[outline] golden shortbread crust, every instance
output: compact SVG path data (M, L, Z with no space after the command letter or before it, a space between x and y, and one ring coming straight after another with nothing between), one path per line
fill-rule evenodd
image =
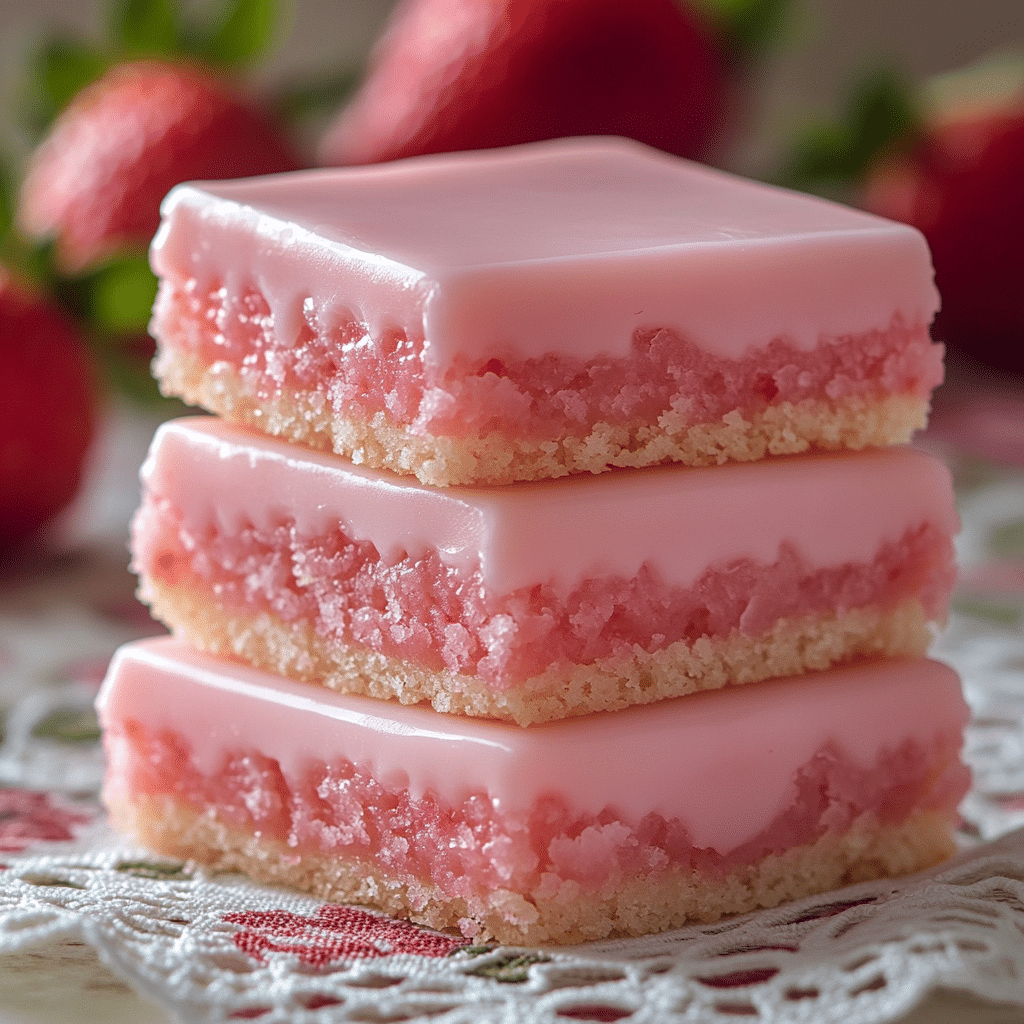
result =
M511 690L495 690L478 677L421 667L365 648L324 639L306 622L286 623L270 612L227 611L205 592L201 581L168 584L161 579L144 577L139 593L156 617L193 646L218 655L232 657L269 672L337 690L410 704L428 702L440 712L511 721L523 726L602 711L612 711L704 690L824 669L859 656L922 656L930 643L931 632L920 602L910 599L894 607L873 606L778 621L767 633L752 638L736 630L722 639L703 637L694 642L679 641L652 653L635 644L628 652L585 665L557 664Z
M431 883L402 881L388 876L378 865L333 854L296 850L277 840L256 837L226 825L211 807L201 813L167 795L117 802L109 810L118 829L154 851L226 870L239 870L260 882L291 886L329 901L361 903L439 930L458 930L477 939L513 944L573 943L615 936L638 936L768 907L861 881L907 874L934 865L954 853L951 813L938 811L916 812L901 824L881 826L869 815L860 816L844 834L829 833L813 843L768 856L753 865L736 867L722 877L680 868L661 869L638 877L615 877L595 891L584 890L578 883L543 874L535 891L520 894L501 888L469 898L449 899Z
M392 423L383 412L367 420L346 418L333 410L325 394L290 391L268 398L255 398L242 373L226 361L207 365L179 349L163 346L152 367L163 391L221 416L291 442L339 454L358 464L414 476L429 485L499 484L674 462L698 467L802 452L811 448L853 450L904 443L927 422L929 400L915 395L896 395L873 399L854 397L832 401L809 399L796 403L783 402L747 414L732 410L718 422L688 426L684 410L669 410L654 425L644 421L618 426L598 422L586 436L569 436L556 440L528 440L496 432L457 438L418 434Z

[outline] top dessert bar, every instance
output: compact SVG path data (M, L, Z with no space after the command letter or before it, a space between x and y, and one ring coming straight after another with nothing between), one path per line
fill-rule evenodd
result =
M904 442L925 421L931 390L941 381L941 352L927 332L938 303L927 246L916 230L834 204L744 180L619 139L569 139L504 150L421 158L384 165L179 186L167 197L151 260L161 282L152 327L159 347L154 369L166 392L268 433L439 485L507 482L670 462L705 465L819 448L859 448Z

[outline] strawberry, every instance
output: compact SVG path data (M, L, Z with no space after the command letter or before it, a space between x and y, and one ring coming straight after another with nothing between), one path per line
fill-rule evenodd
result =
M159 225L159 202L173 185L187 179L240 177L294 169L299 164L275 127L256 109L236 94L219 78L190 64L149 60L117 65L78 94L61 114L31 160L21 191L18 215L19 225L31 238L55 240L56 259L65 271L76 271L100 262L121 248L146 246Z
M442 0L402 0L373 54L369 77L325 137L321 151L326 163L362 164L428 153L497 147L569 135L606 134L626 135L681 156L707 158L722 135L726 104L726 57L707 25L676 0Z
M32 534L65 507L76 493L95 424L94 391L85 344L71 322L53 306L0 269L0 350L4 371L0 378L0 547L5 547Z
M931 249L943 306L933 330L946 344L998 369L1024 376L1024 116L1024 75L1020 76L1016 89L994 98L976 94L974 103L952 103L927 113L915 144L906 152L888 155L871 168L864 186L863 204L874 212L912 224L925 234Z
M1000 55L913 87L894 71L876 71L854 85L838 120L810 125L793 145L783 168L774 177L778 183L856 202L872 212L916 226L929 242L943 305L932 332L950 348L998 369L1024 375L1024 193L1024 58Z

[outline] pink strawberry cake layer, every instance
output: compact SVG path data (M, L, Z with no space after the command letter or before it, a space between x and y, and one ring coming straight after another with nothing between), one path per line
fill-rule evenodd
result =
M908 448L783 458L709 468L662 467L486 488L435 488L206 417L174 421L160 428L143 469L144 498L133 527L134 568L140 575L140 594L161 621L195 645L292 678L406 703L430 701L437 710L510 720L524 725L814 669L864 654L923 654L933 626L944 621L953 577L951 537L958 527L949 473L936 459Z
M109 766L103 795L119 827L147 847L309 890L324 898L367 903L426 924L505 942L565 942L653 931L763 907L858 880L922 869L950 855L957 806L969 783L959 755L967 712L954 672L923 658L887 660L527 729L330 693L196 653L180 641L164 638L126 646L115 656L98 702Z
M496 483L675 461L699 466L819 448L855 448L903 442L925 422L931 390L942 380L941 353L927 333L938 302L927 245L914 229L827 202L743 180L621 139L571 139L495 151L419 158L376 167L313 171L244 181L183 185L167 196L151 259L161 283L152 324L159 348L154 370L166 392L278 436L437 484Z

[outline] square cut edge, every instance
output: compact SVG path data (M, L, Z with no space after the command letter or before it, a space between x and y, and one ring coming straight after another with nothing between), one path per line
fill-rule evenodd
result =
M679 471L671 467L492 488L431 488L406 478L353 466L336 456L307 451L215 419L181 419L160 427L143 470L143 502L132 528L133 567L140 577L140 595L171 630L206 651L238 657L266 670L338 690L413 703L429 699L437 710L511 720L524 725L815 669L865 655L922 655L946 615L953 574L952 538L959 527L948 470L935 458L912 449L799 457L756 464ZM645 527L633 528L639 508Z
M162 638L128 645L116 655L97 702L110 764L103 794L115 820L137 841L166 853L243 870L261 880L293 885L330 900L362 902L425 924L506 942L566 942L655 931L765 906L873 877L905 874L934 864L952 852L955 809L970 780L959 756L967 713L954 672L922 658L888 661L526 730L330 694L198 654L177 641Z
M252 181L182 185L168 196L151 260L163 282L152 325L160 347L155 369L164 389L212 411L284 437L439 484L495 483L674 461L695 464L762 458L765 453L900 443L925 422L930 391L941 379L941 353L927 337L937 303L927 245L914 229L819 200L746 181L620 140L584 139L400 162L397 166L307 172ZM736 379L724 408L692 408L709 381L679 389L679 370L702 360ZM811 390L792 386L784 371L790 358L829 366ZM627 374L628 390L653 385L660 391L653 405L615 398ZM559 397L581 373L607 377L566 405ZM235 321L265 325L263 341L253 341ZM317 380L302 375L311 362L334 368ZM370 381L394 376L394 388L377 396ZM276 354L265 372L254 368L268 348ZM207 321L232 325L206 338Z

